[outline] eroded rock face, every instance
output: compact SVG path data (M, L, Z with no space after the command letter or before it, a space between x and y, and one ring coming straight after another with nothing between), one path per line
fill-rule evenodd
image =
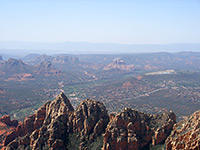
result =
M74 110L67 97L62 92L53 102L49 101L41 107L32 115L28 117L6 136L3 145L5 149L30 149L34 150L41 149L59 150L66 149L78 149L82 150L91 149L100 149L103 147L104 150L134 150L147 148L150 143L155 145L163 143L171 131L176 119L174 113L172 112L159 115L151 115L143 113L127 108L116 115L112 114L109 117L105 106L100 102L93 100L86 99ZM4 120L8 120L6 116ZM73 142L69 141L73 139ZM75 143L75 147L72 145Z
M88 143L93 142L96 137L101 136L102 133L104 133L106 127L109 121L109 117L105 105L104 107L103 103L96 101L87 99L82 102L70 117L69 120L69 132L72 133L81 133L79 134L80 138L80 149L84 149L85 145Z
M159 144L164 142L164 141L170 133L176 119L174 113L171 112L167 114L165 113L161 115L150 115L143 113L127 108L125 108L125 110L117 114L114 118L112 116L112 119L107 126L104 137L103 148L105 150L133 150L131 149L138 150L144 148L150 144L152 140L154 145Z
M2 118L0 118L0 150L1 148L4 149L5 148L2 148L4 145L3 142L6 136L10 134L11 131L12 133L12 129L13 131L18 124L18 121L16 120L12 120L11 122L10 117L11 116L5 115L7 116L2 116Z
M34 150L35 149L54 149L65 148L65 147L64 143L67 130L67 126L66 125L68 121L68 117L70 113L74 110L68 99L64 94L65 93L61 93L55 100L51 102L49 101L41 107L32 115L27 118L20 124L18 126L15 130L8 135L7 136L4 141L4 145L8 147L8 149L11 148L17 149L18 148L24 149L28 147L30 147Z
M4 141L4 146L7 146L7 149L27 149L31 148L32 150L41 149L50 149L54 150L67 149L67 144L69 143L68 138L68 134L77 134L78 136L73 138L80 141L79 149L85 149L87 144L94 141L98 136L102 136L104 132L108 122L109 122L109 117L106 109L104 105L98 101L90 100L84 100L78 107L75 112L67 97L62 92L53 102L48 102L37 110L34 114L25 119L23 123L19 124L17 128L12 132L8 135L6 137Z
M5 115L4 117L3 115L1 119L0 117L0 122L4 123L9 126L12 126L17 127L18 123L18 121L16 120L12 120L11 122L10 117L9 115Z
M200 111L197 111L190 116L184 120L174 125L173 130L170 135L167 139L165 143L166 145L166 149L168 150L185 149L196 150L200 149Z

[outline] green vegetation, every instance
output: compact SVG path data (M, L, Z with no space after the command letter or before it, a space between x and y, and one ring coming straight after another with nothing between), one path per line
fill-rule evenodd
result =
M63 90L70 100L75 109L83 99L94 99L103 102L106 106L109 112L116 113L120 111L125 107L129 107L152 114L165 112L171 110L175 112L179 120L199 109L200 105L200 80L199 75L200 65L199 61L200 53L177 53L173 54L163 53L156 53L154 54L136 54L104 55L78 55L72 58L79 57L76 59L71 59L63 64L63 59L53 63L53 56L42 55L40 60L39 58L30 60L26 60L29 65L22 65L17 68L13 68L7 69L12 66L8 66L0 67L0 116L8 114L13 118L21 120L26 116L33 113L34 111L48 100L52 100ZM51 70L47 70L47 74L41 74L33 72L31 66L50 58L52 59L52 65L59 70L61 70L61 74L52 74ZM121 58L127 64L133 64L136 68L132 70L124 70L116 69L104 70L104 67L112 62L116 58ZM34 78L34 80L17 80L13 77L19 77L21 73L26 73L29 72ZM163 70L175 70L173 74L167 74L163 73ZM77 64L71 60L77 60L81 62ZM155 72L148 75L143 75L150 72ZM49 68L41 68L38 68L44 70ZM5 71L7 73L1 73Z
M88 145L88 149L95 150L101 150L103 146L103 136L98 137L93 143L92 143Z
M72 133L74 134L69 134L68 137L67 141L68 141L67 145L67 149L70 150L79 150L80 141L79 137L80 138L79 134L78 134ZM101 149L103 145L103 136L99 136L101 137L97 137L97 138L94 142L90 143L87 144L86 147L91 150L101 150Z
M161 144L159 145L155 145L157 146L150 145L150 148L148 149L153 150L165 150L166 149L166 145L165 144Z
M68 136L68 140L66 141L68 141L67 145L67 149L70 150L79 150L80 141L78 137L80 135L76 134L69 134Z
M14 116L14 118L20 121L23 121L25 118L26 117L34 113L39 107L43 105L43 103L39 103L34 106L22 109L19 109L11 111L10 114L12 116Z

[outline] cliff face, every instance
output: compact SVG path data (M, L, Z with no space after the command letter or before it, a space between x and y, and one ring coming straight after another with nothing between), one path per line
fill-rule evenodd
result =
M176 119L174 113L171 112L167 114L157 115L150 115L143 113L127 108L125 108L125 110L116 115L111 117L112 118L107 126L106 131L104 136L103 147L104 150L133 150L142 149L149 145L152 142L153 145L155 145L163 143L164 141L170 133Z
M9 115L7 115L3 116L1 119L0 117L0 122L5 124L9 126L17 127L18 125L18 121L16 120L12 120L11 122L10 117Z
M63 144L65 139L65 134L67 130L66 122L67 124L69 114L74 110L66 96L62 93L52 102L49 101L41 107L32 115L25 119L23 123L19 124L17 128L6 137L4 141L4 145L15 149L20 148L24 149L25 148L30 147L33 149L42 148L42 149L50 147L55 148L64 148Z
M51 102L49 101L41 107L32 115L25 119L22 123L18 125L18 127L5 137L3 145L7 147L4 149L53 149L55 150L66 149L67 144L69 143L68 138L69 133L82 133L76 138L81 140L80 149L84 149L85 145L90 142L94 141L97 137L103 133L107 124L108 120L108 116L107 111L105 107L102 103L92 100L86 100L82 102L75 112L67 97L62 92L55 100Z
M185 149L196 150L200 149L200 111L197 111L187 118L176 124L174 126L173 130L171 134L167 139L165 143L166 145L166 149L168 150Z
M95 139L103 133L104 133L106 127L109 121L109 117L105 106L101 103L97 101L87 99L82 102L81 103L69 118L69 133L80 133L76 136L79 137L80 137L80 149L86 148L88 142L94 142Z
M9 134L10 134L11 131L18 125L18 121L16 120L12 120L11 122L10 117L11 116L6 115L4 117L3 115L0 119L0 149L4 146L3 143L4 138Z
M89 99L85 100L74 110L67 97L62 92L53 102L49 101L41 107L32 115L28 117L16 127L12 128L9 133L4 134L4 138L3 145L0 146L5 146L1 149L30 149L34 150L39 149L46 149L57 150L68 149L70 150L79 149L83 150L90 149L117 150L148 149L150 144L154 145L161 144L165 142L167 149L198 149L200 140L199 119L200 115L200 111L195 113L188 118L175 125L174 126L176 118L174 113L172 112L156 115L149 115L132 109L126 108L121 112L116 115L111 114L109 118L106 108L103 103ZM0 119L1 123L16 126L16 121L10 121L9 117L5 116Z

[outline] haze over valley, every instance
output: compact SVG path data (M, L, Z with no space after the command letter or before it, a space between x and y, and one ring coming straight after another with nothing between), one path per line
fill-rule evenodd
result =
M64 1L32 0L27 1L23 0L0 1L0 138L0 150L7 150L118 150L167 150L188 149L195 150L200 149L200 49L200 0L170 0L164 1L150 0L133 1L103 0L99 1L85 0Z
M83 99L89 98L98 100L104 103L110 113L116 113L127 107L154 114L173 110L180 119L190 114L199 109L200 104L199 97L199 79L200 53L196 52L180 52L178 53L154 53L132 54L105 54L101 54L60 55L30 54L18 59L11 58L7 60L1 59L0 69L1 93L1 99L0 112L1 116L7 114L11 115L14 118L21 120L29 113L31 113L46 101L54 97L61 92L65 92L75 108Z

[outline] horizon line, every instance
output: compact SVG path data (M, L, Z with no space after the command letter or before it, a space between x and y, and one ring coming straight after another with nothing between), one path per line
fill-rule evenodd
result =
M200 42L182 42L166 43L141 43L143 44L139 43L125 43L109 42L98 42L82 41L33 41L17 40L0 40L0 42L20 42L35 43L68 43L66 42L71 43L81 43L96 44L109 44L124 45L166 45L181 44L200 44Z

